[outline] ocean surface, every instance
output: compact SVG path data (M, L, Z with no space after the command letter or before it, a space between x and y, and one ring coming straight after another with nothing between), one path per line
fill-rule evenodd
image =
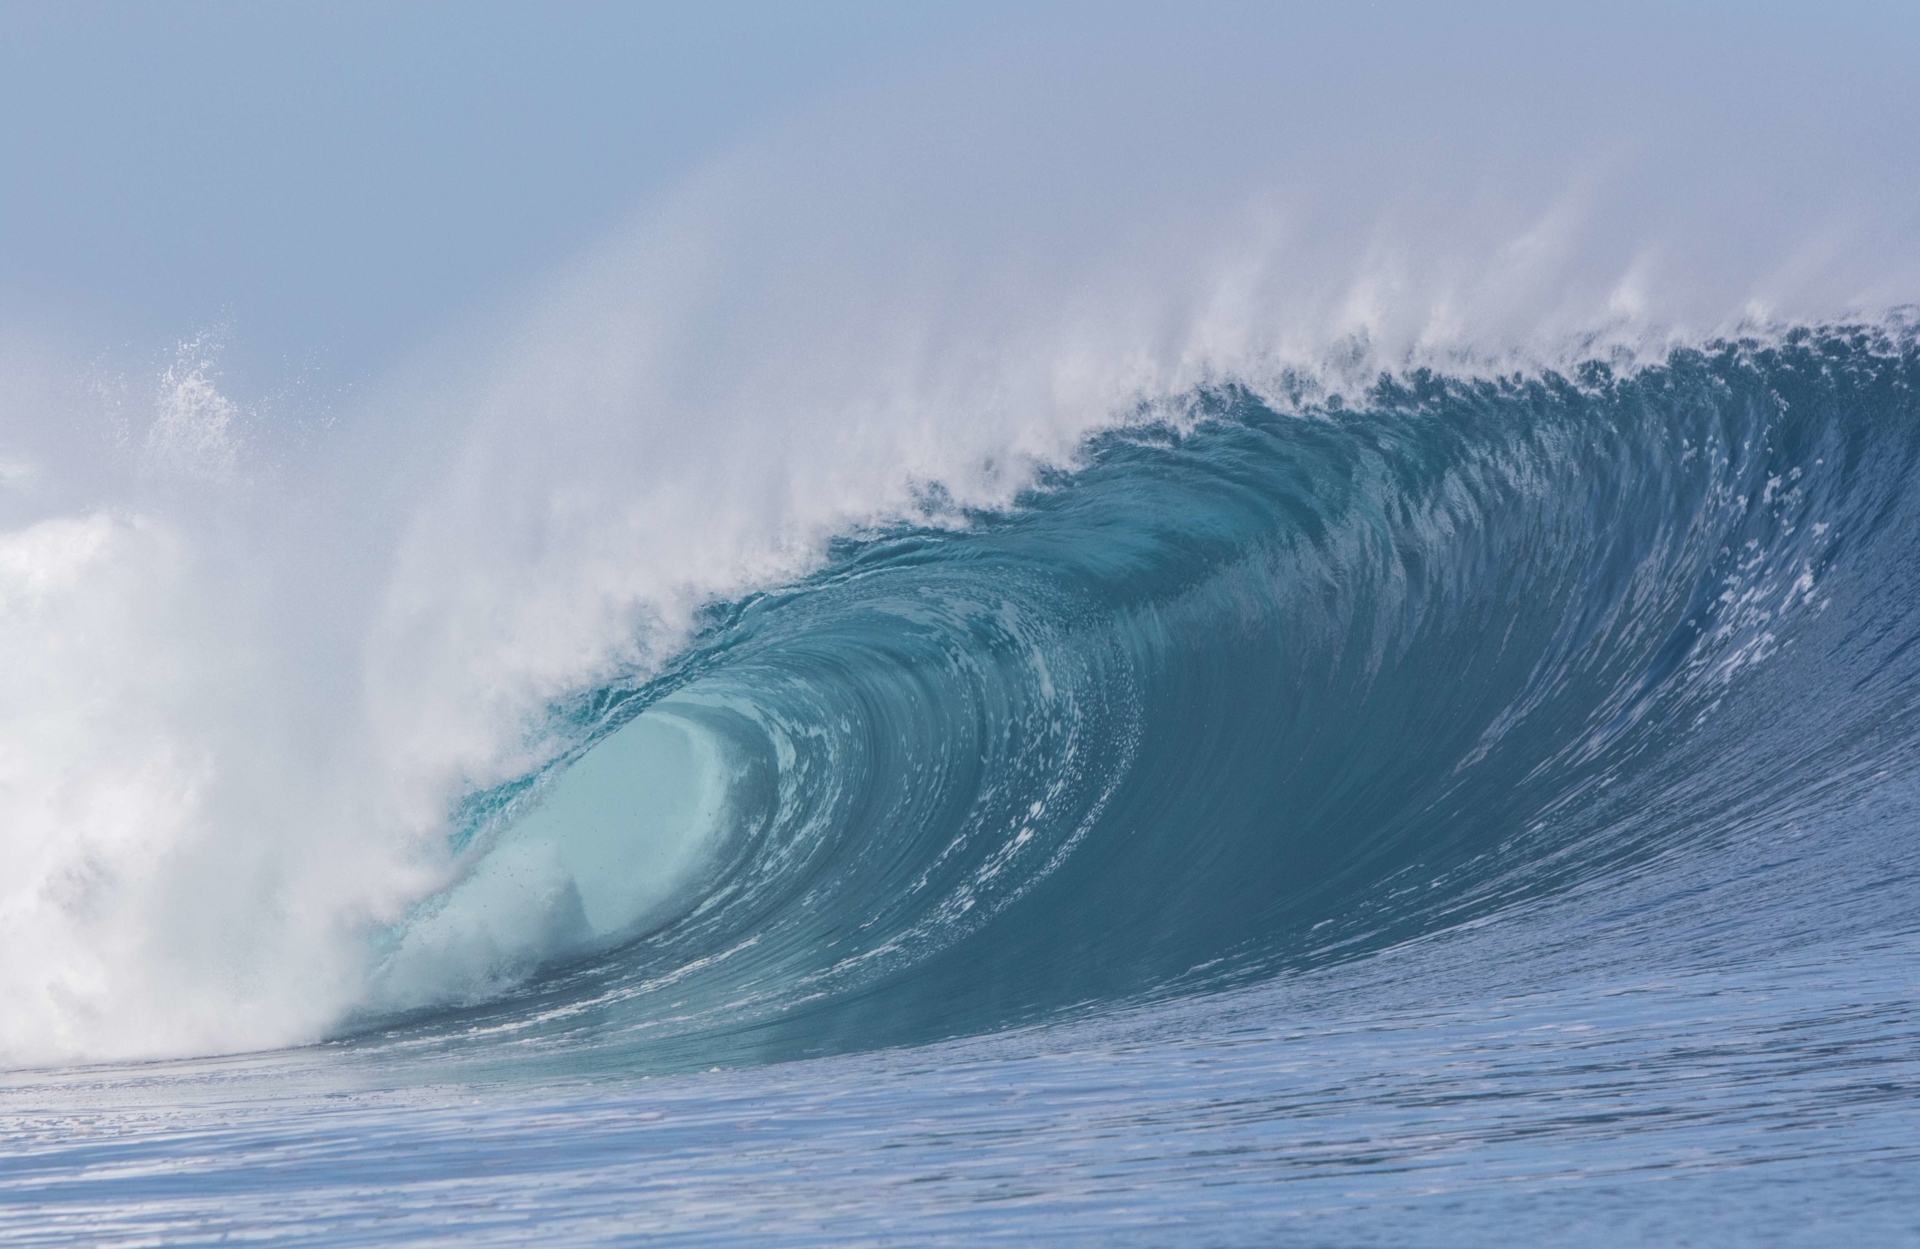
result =
M1899 313L1525 369L1388 370L1342 391L1324 377L1216 378L1098 429L997 502L922 481L896 519L845 527L798 572L700 601L670 640L542 701L524 753L452 794L433 830L445 878L362 922L354 993L299 1043L235 1055L74 1065L55 1042L113 1056L116 1017L52 990L42 1057L0 1074L0 1238L11 1244L772 1243L838 1245L1920 1245L1920 341Z

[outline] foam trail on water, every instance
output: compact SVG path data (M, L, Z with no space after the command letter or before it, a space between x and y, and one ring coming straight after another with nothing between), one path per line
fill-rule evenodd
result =
M1498 48L1406 16L1398 31L1181 28L972 57L916 81L873 84L720 158L493 328L430 356L316 446L295 452L223 394L196 347L114 411L11 370L0 462L0 638L8 652L0 739L2 1053L13 1063L233 1049L313 1040L356 1012L470 998L639 918L693 859L639 864L625 919L597 925L586 895L474 937L398 938L447 888L498 889L505 862L458 846L451 815L463 797L531 774L576 746L549 711L596 683L659 671L686 642L701 609L817 568L832 537L905 517L955 524L964 509L1006 507L1042 466L1072 462L1088 435L1199 386L1236 378L1278 401L1350 391L1384 369L1527 370L1595 356L1626 361L1733 328L1882 310L1920 290L1915 173L1884 155L1913 146L1894 31L1864 61L1810 60L1788 81L1713 59L1711 43L1590 27L1536 30ZM579 872L527 841L527 897L562 897ZM1793 57L1783 34L1762 59Z

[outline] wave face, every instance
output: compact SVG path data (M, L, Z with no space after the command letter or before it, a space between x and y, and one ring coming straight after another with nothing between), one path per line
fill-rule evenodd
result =
M1076 468L1046 477L1011 509L847 538L815 576L708 612L693 645L662 675L590 689L554 712L575 746L560 764L469 800L458 834L481 868L387 937L390 999L455 1005L396 1023L363 1015L361 1043L656 1067L742 1062L929 1040L1131 999L1190 995L1346 960L1429 934L1600 896L1637 917L1561 923L1547 945L1584 944L1589 962L1634 967L1690 913L1678 903L1628 905L1635 888L1743 873L1746 849L1817 830L1836 844L1903 780L1916 743L1919 350L1898 326L1819 329L1677 351L1657 366L1462 380L1419 371L1351 395L1216 388L1089 444ZM1794 889L1696 939L1726 950L1789 932L1870 928L1899 912L1866 855L1821 858ZM645 890L617 883L644 866Z

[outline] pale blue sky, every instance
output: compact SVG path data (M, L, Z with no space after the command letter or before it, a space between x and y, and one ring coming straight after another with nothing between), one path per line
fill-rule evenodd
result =
M823 3L630 4L76 4L63 2L0 6L0 317L94 344L172 337L224 321L233 351L270 369L315 362L337 376L376 370L463 306L535 278L733 137L863 74L991 20L991 6L973 6L964 17L925 7L852 0Z
M1250 97L1299 143L1321 133L1328 153L1377 140L1420 152L1423 126L1474 116L1470 92L1512 132L1521 164L1551 153L1568 99L1611 101L1573 118L1566 141L1605 140L1593 118L1619 118L1621 134L1657 135L1683 117L1708 137L1680 151L1750 169L1769 160L1768 145L1799 135L1832 149L1836 133L1862 136L1828 163L1849 177L1911 153L1875 150L1914 128L1897 107L1919 46L1908 6L1868 2L1838 10L1786 4L1440 5L1210 5L1204 19L1185 6L1052 5L883 3L567 4L440 3L186 4L0 3L0 321L91 350L156 351L208 327L222 327L230 367L259 379L309 370L340 380L374 375L474 309L514 298L718 152L869 81L980 56L1025 58L1014 76L1041 83L1055 61L1091 57L1113 100L1136 78L1165 100L1236 92L1252 81L1307 85ZM1196 178L1244 157L1185 132L1179 157L1155 156L1164 177ZM1720 101L1748 114L1745 139L1761 145L1735 161L1699 120ZM1165 111L1152 103L1110 137L1121 151ZM1754 100L1781 100L1780 116L1753 122Z

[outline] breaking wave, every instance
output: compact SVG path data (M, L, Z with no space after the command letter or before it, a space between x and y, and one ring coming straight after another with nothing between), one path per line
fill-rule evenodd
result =
M469 799L457 834L480 867L393 932L378 979L394 1002L485 1003L417 1019L389 1037L534 1041L561 1049L645 1047L652 1061L762 1058L926 1039L1136 996L1202 991L1392 944L1856 807L1900 774L1915 745L1920 625L1910 554L1920 536L1920 351L1900 326L1811 329L1675 352L1654 367L1471 379L1387 375L1352 396L1218 388L1090 442L1078 467L1049 474L1002 512L959 513L843 539L811 577L705 611L692 644L662 674L594 686L554 711L571 747L552 765ZM1867 881L1807 881L1803 907Z

